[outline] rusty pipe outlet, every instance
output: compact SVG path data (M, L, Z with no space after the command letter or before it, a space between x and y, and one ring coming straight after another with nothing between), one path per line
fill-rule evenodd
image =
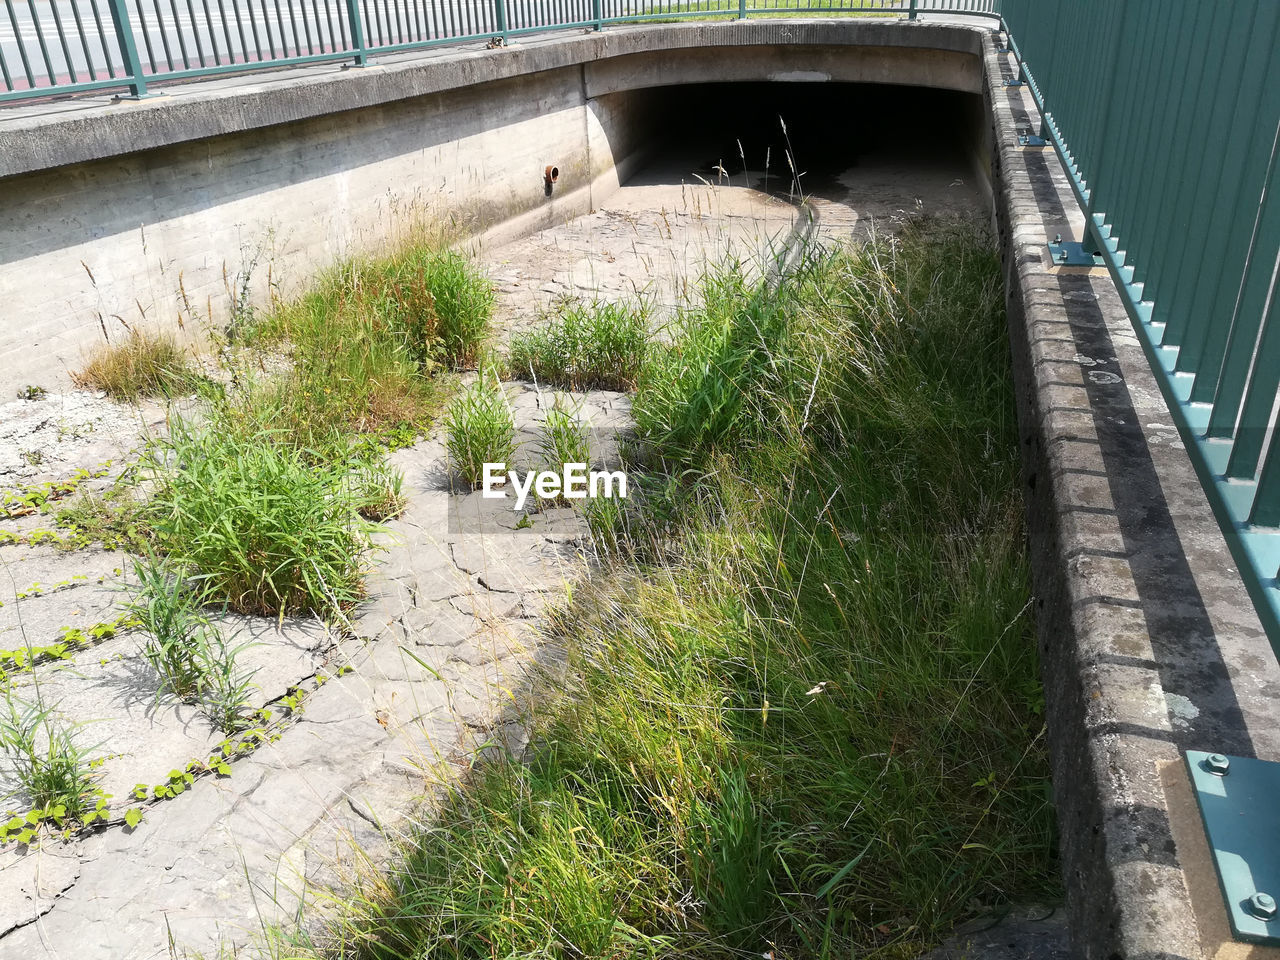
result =
M558 167L553 165L546 165L544 173L544 181L547 194L550 195L553 185L558 181L559 173Z

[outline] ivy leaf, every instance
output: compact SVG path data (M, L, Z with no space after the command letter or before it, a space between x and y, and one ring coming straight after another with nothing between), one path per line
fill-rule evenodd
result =
M25 816L25 823L34 826L38 825L41 819L42 810L32 809Z
M35 836L35 831L29 828L22 831L18 836L17 843L24 845L29 845Z
M126 811L125 818L126 825L130 828L136 828L143 818L143 812L141 808L135 807Z
M231 776L232 772L232 768L227 763L220 763L214 768L219 776Z
M97 811L91 811L84 814L81 821L84 826L87 826L93 822L99 815Z

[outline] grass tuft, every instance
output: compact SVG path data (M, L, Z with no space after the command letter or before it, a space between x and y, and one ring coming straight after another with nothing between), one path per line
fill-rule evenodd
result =
M159 548L199 575L212 597L222 598L238 613L274 615L304 611L332 611L345 608L363 596L363 567L373 526L357 514L361 505L348 478L351 466L346 459L316 456L260 431L240 433L215 420L200 428L175 418L168 439L158 443L154 454L156 490L152 499L152 523Z
M55 710L40 703L25 703L14 699L11 694L6 697L4 713L0 713L0 750L32 805L37 810L63 809L60 818L79 819L93 806L95 797L93 768L87 751L77 743L76 728L69 725L58 716Z
M484 463L509 463L515 452L515 427L511 409L499 383L482 375L470 388L454 399L445 415L446 444L450 462L461 477L474 488L482 484Z
M566 304L560 316L541 328L511 337L509 368L514 377L530 377L546 385L577 391L600 389L622 391L634 389L649 341L645 312L642 307L627 304L588 303L574 300Z
M167 333L131 328L124 340L113 344L102 344L91 353L84 366L72 375L73 383L82 388L102 390L116 400L133 401L144 397L170 396L191 388L196 380L191 363L175 339Z

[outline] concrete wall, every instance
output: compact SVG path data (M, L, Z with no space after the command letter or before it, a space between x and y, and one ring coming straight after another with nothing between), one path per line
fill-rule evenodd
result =
M555 37L493 51L461 50L424 57L388 57L381 66L344 72L331 65L168 88L166 96L131 104L100 98L6 109L0 133L0 396L30 382L53 386L78 364L86 348L139 321L173 327L180 318L223 317L247 272L252 297L262 300L269 281L285 293L342 256L382 248L415 222L441 226L451 237L493 242L587 212L635 169L661 119L656 87L733 78L786 82L865 81L905 83L977 92L982 86L977 33L963 28L849 20L664 25ZM560 167L560 181L547 197L541 173L548 163Z
M443 226L453 236L474 236L497 224L524 231L587 212L601 194L615 188L643 145L645 94L626 91L585 101L578 68L565 68L382 105L10 177L0 194L0 290L0 366L5 393L21 383L47 380L52 365L74 367L84 347L141 320L172 325L179 316L221 315L247 273L254 297L262 299L268 280L285 294L317 270L355 252L377 250L414 223ZM541 173L548 163L559 166L561 180L548 198Z

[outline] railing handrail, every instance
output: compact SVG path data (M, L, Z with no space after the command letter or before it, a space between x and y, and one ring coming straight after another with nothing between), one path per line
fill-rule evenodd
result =
M116 89L125 97L147 97L156 83L330 61L364 66L377 54L403 52L440 45L496 38L503 43L513 37L566 28L601 29L607 25L648 20L790 14L898 14L914 19L922 12L966 13L998 19L995 0L683 0L683 9L667 0L556 0L550 5L530 0L282 0L237 0L184 0L48 0L54 24L43 22L33 3L25 9L5 0L0 27L12 31L12 41L0 32L0 104L37 97ZM72 14L74 32L63 22L62 7ZM50 49L49 26L57 33L57 47ZM84 5L91 5L93 18L86 26ZM104 25L100 1L105 3L109 26ZM14 46L22 66L12 62Z

